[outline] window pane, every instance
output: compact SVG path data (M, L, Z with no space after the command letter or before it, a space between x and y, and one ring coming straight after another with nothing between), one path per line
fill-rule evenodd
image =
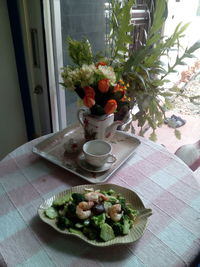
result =
M62 37L63 43L62 42L63 52L63 56L64 66L71 64L71 62L67 52L67 39L69 36L73 39L79 40L85 37L89 40L92 46L94 53L105 50L105 23L104 4L105 0L97 0L99 1L91 0L60 0L61 14ZM67 125L74 123L77 119L76 114L78 107L76 94L68 90L67 89L65 94L66 100Z

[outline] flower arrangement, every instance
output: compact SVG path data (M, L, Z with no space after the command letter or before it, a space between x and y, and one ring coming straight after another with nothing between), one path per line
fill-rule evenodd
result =
M122 80L117 81L116 75L112 66L109 66L106 61L100 61L92 62L93 58L89 42L87 40L83 40L78 42L69 38L69 49L71 57L76 65L77 66L68 66L64 67L61 74L63 81L62 85L66 88L75 91L82 101L85 106L90 109L91 115L108 115L115 112L119 111L122 106L127 105L128 107L129 103L128 99L126 96L126 92L127 88ZM81 46L82 50L77 49ZM81 56L86 55L82 58Z

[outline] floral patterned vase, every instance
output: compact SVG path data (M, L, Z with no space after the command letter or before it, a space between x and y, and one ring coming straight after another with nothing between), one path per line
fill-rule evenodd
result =
M100 139L107 140L111 140L118 126L122 124L119 120L114 122L114 114L107 115L97 116L90 114L88 110L84 109L79 109L78 113L78 117L79 121L83 127L84 128L85 138L87 140Z

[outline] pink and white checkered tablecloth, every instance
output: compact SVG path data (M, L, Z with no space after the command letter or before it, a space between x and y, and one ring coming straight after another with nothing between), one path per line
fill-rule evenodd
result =
M0 164L0 266L74 266L88 267L93 266L116 266L130 267L147 266L163 267L176 266L188 266L197 256L200 251L200 190L192 172L188 167L172 154L168 152L165 148L141 137L141 144L138 148L136 154L121 167L107 182L117 184L132 189L139 195L146 207L153 209L153 215L149 219L147 228L143 236L135 243L104 248L95 248L74 237L62 235L41 221L37 213L38 206L46 199L57 193L76 185L88 183L81 178L47 161L32 153L32 147L46 137L42 137L20 147L5 158Z

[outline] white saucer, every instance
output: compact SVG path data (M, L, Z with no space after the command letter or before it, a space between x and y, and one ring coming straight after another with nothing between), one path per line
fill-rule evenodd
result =
M85 161L85 157L84 154L81 154L78 158L78 165L85 170L89 171L90 172L97 172L95 173L107 171L111 167L113 163L106 163L101 167L95 167L89 164Z

